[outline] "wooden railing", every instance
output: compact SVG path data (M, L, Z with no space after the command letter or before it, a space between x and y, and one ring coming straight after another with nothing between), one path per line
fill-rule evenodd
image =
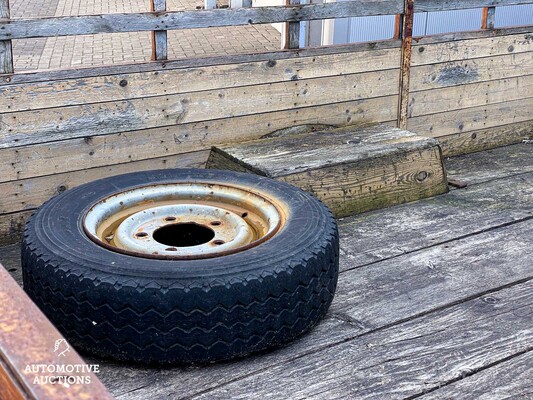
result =
M0 73L13 73L13 59L10 40L16 39L111 33L153 31L153 60L163 60L167 58L167 39L166 31L170 30L265 24L284 22L289 23L288 48L299 48L299 22L306 21L338 18L389 15L407 16L411 19L414 12L428 12L480 8L485 7L483 27L491 29L494 25L494 11L496 6L531 4L532 0L383 0L365 0L301 5L299 0L290 0L290 5L252 8L195 10L187 11L166 11L166 0L150 0L151 13L108 14L20 19L9 19L9 0L0 0ZM410 23L404 20L404 33L408 33Z

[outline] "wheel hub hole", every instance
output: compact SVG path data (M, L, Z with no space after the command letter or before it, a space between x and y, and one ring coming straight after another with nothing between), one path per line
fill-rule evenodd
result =
M172 224L164 226L156 230L153 235L154 240L162 244L174 247L187 247L199 245L209 242L214 238L215 234L213 230L207 227L194 223L181 223L177 224Z

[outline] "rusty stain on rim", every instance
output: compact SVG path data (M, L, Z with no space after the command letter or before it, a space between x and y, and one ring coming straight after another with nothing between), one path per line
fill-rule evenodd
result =
M161 259L198 259L218 257L246 250L265 242L275 235L285 223L287 209L281 203L244 187L212 183L170 183L139 187L124 191L100 200L87 211L83 219L83 228L87 236L99 245L113 251L139 257Z

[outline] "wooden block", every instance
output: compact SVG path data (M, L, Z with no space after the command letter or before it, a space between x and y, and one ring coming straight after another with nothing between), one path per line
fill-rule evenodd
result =
M290 183L314 194L332 209L337 217L341 217L433 196L447 192L448 188L439 145L437 140L385 125L376 125L364 127L347 127L323 131L266 138L231 146L213 147L206 168L231 170L254 173Z

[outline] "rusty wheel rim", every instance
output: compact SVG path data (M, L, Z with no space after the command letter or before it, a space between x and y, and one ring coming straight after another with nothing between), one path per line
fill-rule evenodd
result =
M285 221L285 214L283 205L264 195L248 188L210 183L175 183L140 187L118 193L98 201L87 211L83 218L83 228L87 236L99 245L113 251L139 257L162 259L197 259L218 257L250 249L270 239L281 229Z

